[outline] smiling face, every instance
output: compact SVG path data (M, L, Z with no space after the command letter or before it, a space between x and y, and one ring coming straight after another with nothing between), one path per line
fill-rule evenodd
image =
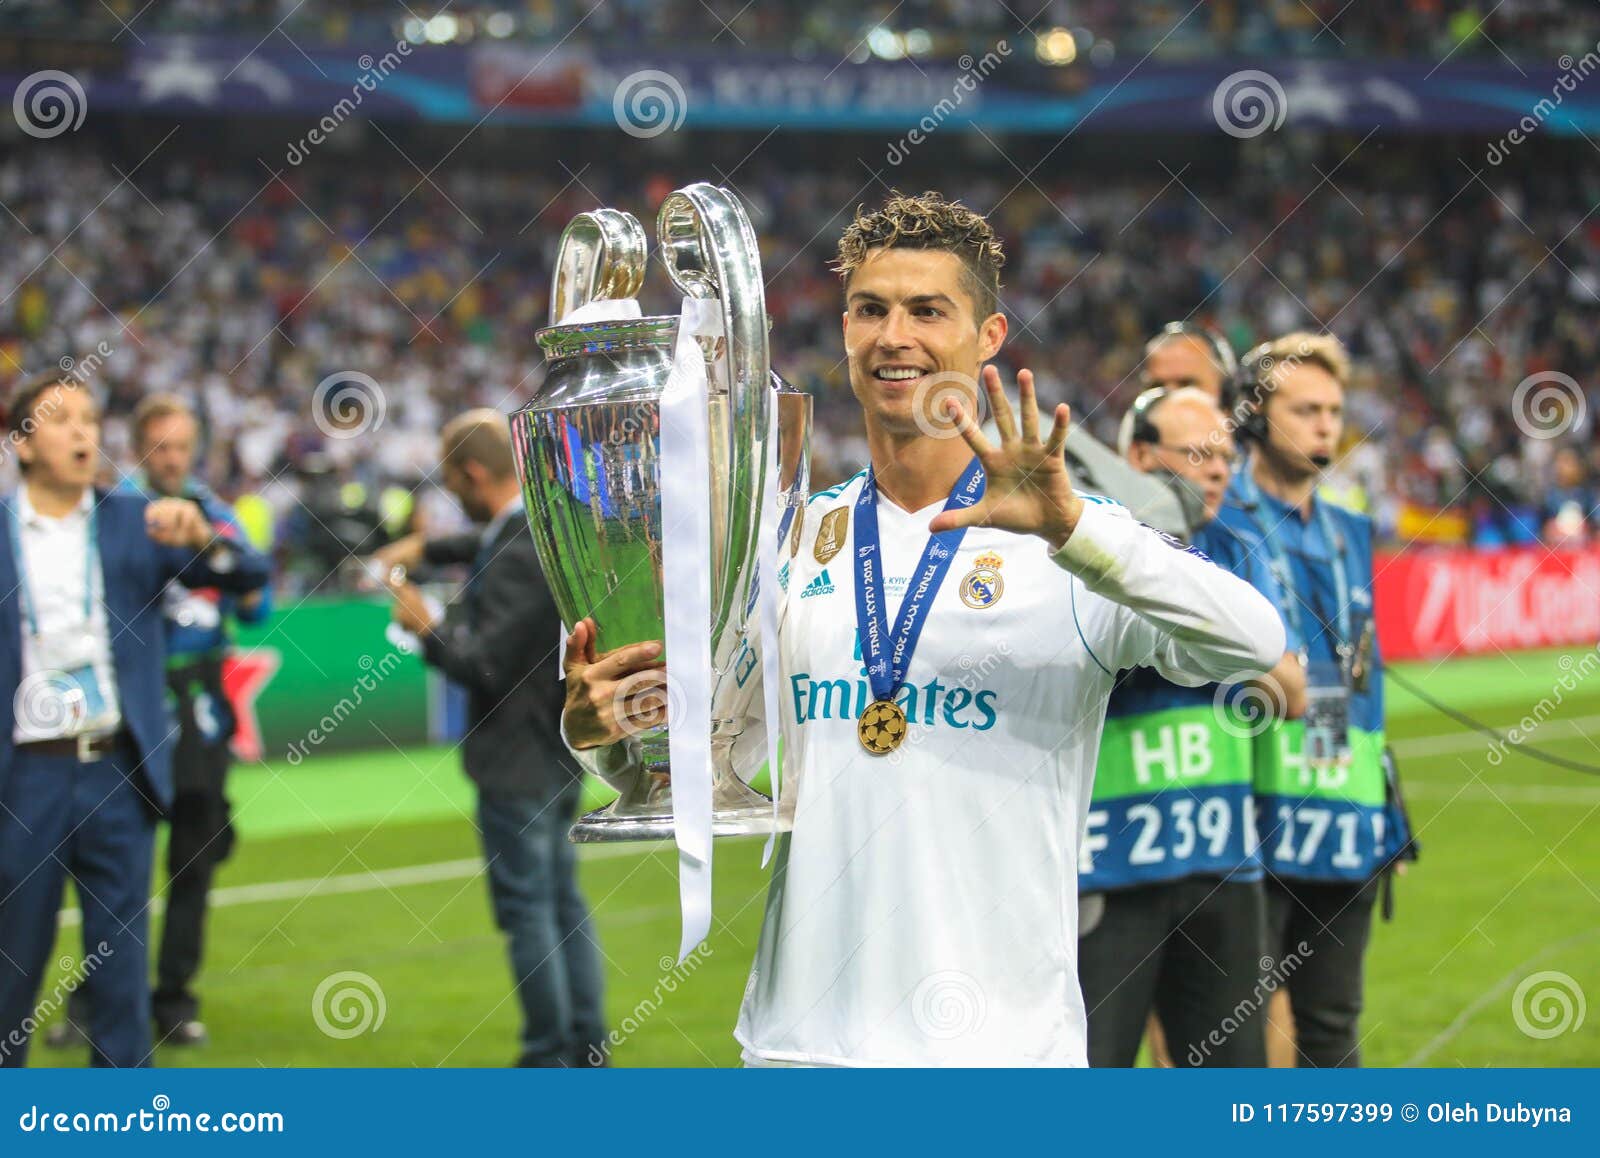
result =
M942 399L958 394L969 413L976 413L979 368L998 351L1007 331L1005 316L997 312L980 318L962 259L948 250L891 247L872 249L847 280L843 330L852 389L863 408L868 425L889 433L911 435L949 425L949 419L933 411Z
M45 389L36 398L24 426L24 435L17 442L17 454L30 480L57 487L91 486L93 482L99 459L99 414L97 406L87 390L70 384L56 384Z

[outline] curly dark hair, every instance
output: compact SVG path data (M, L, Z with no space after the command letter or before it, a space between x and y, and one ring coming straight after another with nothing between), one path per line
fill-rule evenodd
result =
M966 286L974 301L979 321L998 310L999 274L1005 260L1001 243L984 217L958 202L949 201L935 190L915 196L893 191L881 208L870 212L862 205L840 239L834 268L847 285L851 274L861 266L870 250L895 247L944 250L955 254L962 263Z

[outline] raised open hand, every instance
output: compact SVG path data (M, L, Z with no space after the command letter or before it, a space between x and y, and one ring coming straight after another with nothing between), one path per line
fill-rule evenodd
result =
M999 371L992 365L984 368L982 380L1000 439L998 447L990 443L961 402L953 398L946 401L946 411L981 464L987 477L984 497L969 508L954 508L937 515L928 528L934 533L966 526L989 526L1021 534L1039 535L1058 550L1072 533L1083 507L1083 500L1074 492L1062 450L1070 427L1070 406L1058 404L1049 438L1041 443L1032 371L1022 369L1017 377L1020 411L1020 430L1002 390Z

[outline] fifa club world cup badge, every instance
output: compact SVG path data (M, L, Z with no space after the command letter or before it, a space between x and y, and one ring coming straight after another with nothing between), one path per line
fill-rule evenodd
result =
M999 601L1005 586L999 569L1003 566L1003 558L992 552L986 552L976 557L974 569L965 575L960 584L960 597L967 606L977 609L990 608Z
M849 519L849 507L841 507L828 513L822 520L814 546L814 557L819 564L826 564L840 552L845 540L845 533Z

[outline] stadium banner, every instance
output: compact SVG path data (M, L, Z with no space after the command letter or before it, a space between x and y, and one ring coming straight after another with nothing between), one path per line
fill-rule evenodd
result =
M1111 1070L859 1070L848 1076L815 1072L715 1071L403 1069L382 1070L184 1069L135 1071L21 1070L0 1085L0 1143L8 1154L194 1152L230 1141L255 1153L444 1153L485 1146L581 1153L595 1148L595 1115L573 1107L670 1099L679 1104L716 1104L715 1118L683 1139L652 1142L652 1155L734 1153L759 1138L762 1153L812 1156L837 1152L846 1138L851 1151L953 1154L1059 1147L1062 1124L1058 1112L996 1112L996 1105L1054 1107L1064 1098L1086 1110L1070 1123L1074 1147L1116 1150L1136 1128L1140 1151L1205 1155L1258 1149L1308 1158L1323 1155L1452 1153L1593 1154L1600 1145L1600 1114L1593 1109L1593 1070ZM825 1100L829 1112L790 1114L775 1130L770 1107L775 1098ZM741 1096L728 1096L727 1081L755 1083ZM309 1007L304 1030L315 1034Z
M1446 61L1425 72L1408 61L1236 59L1175 63L1130 59L1099 67L1049 68L1036 63L1031 42L998 38L987 51L940 61L801 59L783 55L632 51L493 41L470 45L416 45L404 40L335 46L222 36L149 35L114 52L72 54L46 42L84 91L90 113L139 111L300 117L327 137L350 117L404 118L470 124L492 114L495 123L619 128L639 138L681 128L766 128L929 133L945 125L1018 133L1059 133L1071 129L1217 133L1238 100L1263 102L1272 127L1545 133L1567 137L1600 132L1600 84L1584 84L1600 66L1600 45L1577 61L1568 56L1524 69L1508 64ZM13 90L25 80L27 52L0 52L0 81Z
M446 684L432 675L419 658L396 649L385 636L391 614L387 598L307 599L271 616L265 624L238 629L235 650L224 666L224 687L238 723L232 745L238 760L298 764L309 756L327 752L423 743L460 733L459 714L447 711Z
M1600 546L1560 550L1532 547L1491 550L1420 550L1377 556L1374 586L1375 616L1381 650L1386 660L1442 658L1449 655L1490 653L1594 643L1600 634Z

